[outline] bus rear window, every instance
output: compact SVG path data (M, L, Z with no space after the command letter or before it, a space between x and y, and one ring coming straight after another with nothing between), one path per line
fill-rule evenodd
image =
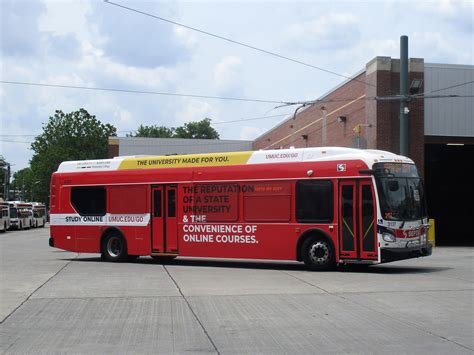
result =
M330 222L333 220L333 189L332 182L327 180L309 180L307 181L298 181L296 184L296 218L298 222L303 223Z
M75 210L81 215L98 215L103 216L106 212L106 192L104 187L100 186L101 187L73 187L71 191L71 203Z

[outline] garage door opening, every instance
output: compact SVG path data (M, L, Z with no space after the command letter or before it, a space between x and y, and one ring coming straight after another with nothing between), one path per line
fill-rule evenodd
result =
M472 171L474 160L474 145L425 144L425 169L424 174L429 217L436 219L436 245L457 245L470 246L474 245L474 181Z

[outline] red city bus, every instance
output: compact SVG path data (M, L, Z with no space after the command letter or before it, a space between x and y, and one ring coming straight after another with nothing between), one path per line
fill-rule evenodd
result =
M383 151L329 147L262 151L139 157L119 157L115 159L63 162L52 176L50 197L51 246L79 253L101 253L105 260L120 261L139 256L166 258L179 256L196 257L288 260L304 261L310 269L321 270L333 268L336 264L355 263L373 264L430 255L433 248L427 239L428 222L422 183L413 161L408 158Z

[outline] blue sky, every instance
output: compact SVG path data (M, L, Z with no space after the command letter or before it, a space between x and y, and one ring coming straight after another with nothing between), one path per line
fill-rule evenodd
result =
M217 96L289 101L315 99L341 82L343 78L277 58L119 8L98 0L56 1L1 0L1 31L0 54L1 80ZM474 64L473 3L469 1L314 1L308 2L286 1L198 1L188 2L115 0L115 2L296 59L348 76L362 69L369 60L376 56L399 57L399 36L409 35L409 57L420 57L431 63ZM291 108L272 110L276 104L239 102L204 99L89 91L0 84L0 153L12 164L15 171L27 166L32 153L28 145L57 108L69 112L83 107L103 122L113 123L121 135L137 128L139 124L174 126L208 117L212 119L222 139L253 139L281 121L284 117L229 123L222 122L292 112Z

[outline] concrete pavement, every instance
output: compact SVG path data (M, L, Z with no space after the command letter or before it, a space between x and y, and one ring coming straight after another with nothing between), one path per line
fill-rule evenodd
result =
M472 353L474 348L473 335L473 248L435 248L434 256L369 267L353 267L337 272L308 272L301 263L286 262L179 259L165 265L154 263L151 258L141 258L132 263L115 264L102 262L97 255L63 252L48 246L48 228L0 234L1 267L0 312L0 352L5 353L71 352L78 353L269 353L430 353L445 354Z

